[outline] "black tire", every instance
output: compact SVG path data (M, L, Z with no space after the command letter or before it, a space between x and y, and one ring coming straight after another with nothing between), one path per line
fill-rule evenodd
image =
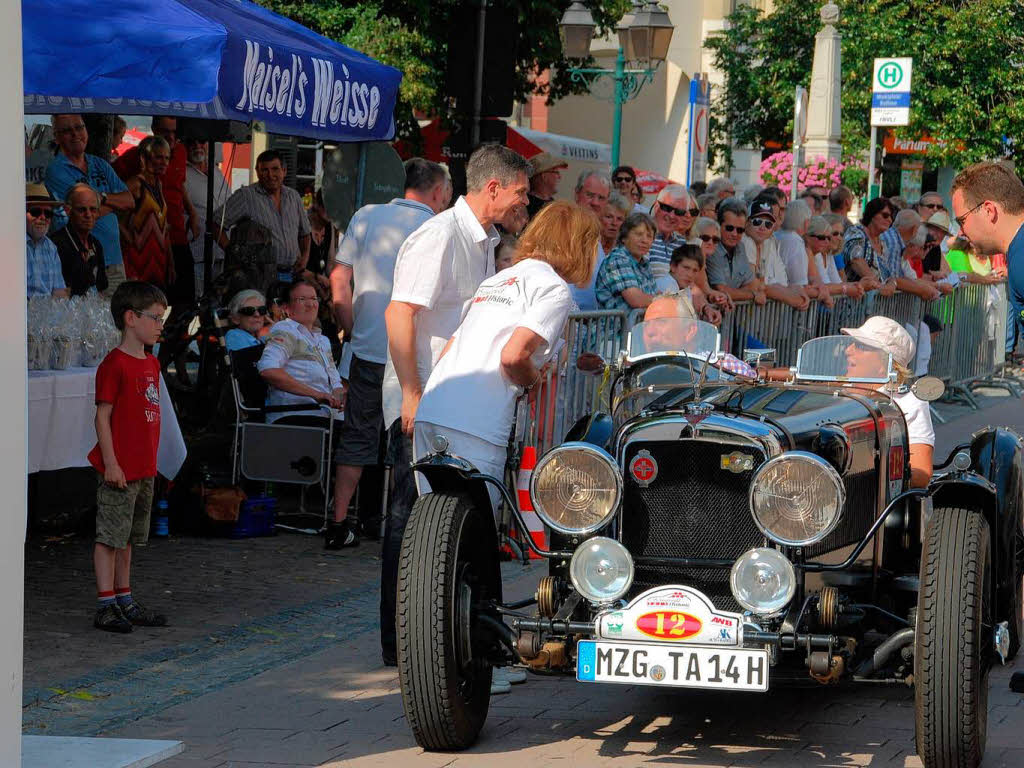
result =
M981 514L962 508L935 509L921 552L920 589L915 647L915 690L916 748L926 768L976 768L981 762L985 749L988 707L988 676L992 656L991 647L993 627L991 599L992 576L989 527Z
M495 535L490 518L474 510L469 499L432 492L419 498L412 509L401 547L397 595L397 660L404 711L417 743L426 750L462 750L474 744L488 714L492 671L486 652L490 637L474 629L469 607L489 598L497 571Z

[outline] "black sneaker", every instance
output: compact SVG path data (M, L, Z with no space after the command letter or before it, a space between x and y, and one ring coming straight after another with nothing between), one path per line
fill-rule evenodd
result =
M133 600L129 605L120 607L125 619L126 619L133 625L151 627L162 627L167 625L167 620L166 616L154 612L147 609L137 602Z
M349 523L349 517L341 522L331 522L326 530L325 543L324 548L327 550L338 550L345 548L356 546L359 544L359 538L353 528Z
M110 603L97 608L94 619L94 627L101 630L118 633L131 633L133 628L132 625L124 616L122 612L116 603Z

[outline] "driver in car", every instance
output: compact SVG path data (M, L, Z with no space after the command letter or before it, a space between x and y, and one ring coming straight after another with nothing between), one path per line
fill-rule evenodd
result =
M689 320L685 315L681 314L678 302L672 297L658 297L647 307L644 317L643 337L644 349L649 352L656 351L681 351L698 353L696 341L700 326L696 321L682 323L673 321L681 318ZM726 373L752 378L756 378L756 371L744 362L729 354L721 354L711 363Z
M910 335L897 321L881 316L873 316L858 328L842 328L841 332L859 343L847 346L847 375L852 378L885 378L887 361L885 355L878 355L876 349L892 356L893 365L897 373L897 386L902 386L912 378L910 367L914 359L915 345ZM893 395L893 400L903 413L907 424L911 474L911 487L926 487L932 478L935 435L928 403L921 400L910 389Z

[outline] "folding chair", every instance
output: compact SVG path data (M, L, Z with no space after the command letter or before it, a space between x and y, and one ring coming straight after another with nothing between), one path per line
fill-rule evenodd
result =
M324 496L324 526L329 512L333 414L329 407L315 404L272 406L265 405L267 387L256 367L262 353L261 345L229 352L232 388L236 410L236 419L232 452L232 479L236 484L240 475L255 481L296 484L306 487L319 484ZM266 422L268 414L317 414L324 417L328 426L304 426Z

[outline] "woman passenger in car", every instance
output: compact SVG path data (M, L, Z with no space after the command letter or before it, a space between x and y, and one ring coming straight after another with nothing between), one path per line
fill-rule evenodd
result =
M878 349L892 356L893 364L898 374L897 385L902 385L912 377L910 367L913 363L915 351L914 342L910 335L897 321L881 316L873 316L858 328L842 328L841 332L860 342L847 347L848 375L852 377L866 377L875 378L884 376L886 372L879 369L886 364L874 351L859 348L861 344ZM893 400L903 413L907 424L911 472L910 487L926 487L932 478L935 435L928 403L921 400L910 390L903 393L893 394Z

